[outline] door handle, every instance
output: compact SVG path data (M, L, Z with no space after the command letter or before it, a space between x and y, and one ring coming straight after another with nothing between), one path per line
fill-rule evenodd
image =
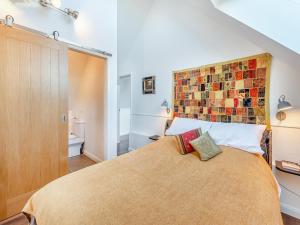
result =
M66 114L62 114L61 117L61 121L62 123L66 123L67 122L67 118Z

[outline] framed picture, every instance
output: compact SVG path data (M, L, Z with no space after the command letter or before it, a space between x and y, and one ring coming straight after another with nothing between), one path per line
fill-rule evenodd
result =
M155 76L150 76L152 77L147 77L143 78L143 94L155 94Z

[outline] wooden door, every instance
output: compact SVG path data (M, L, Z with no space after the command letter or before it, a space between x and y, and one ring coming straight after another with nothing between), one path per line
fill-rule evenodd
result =
M32 193L51 181L67 173L67 133L68 128L67 117L68 113L67 96L67 46L56 41L14 28L5 27L1 24L0 31L0 152L0 220L20 212Z

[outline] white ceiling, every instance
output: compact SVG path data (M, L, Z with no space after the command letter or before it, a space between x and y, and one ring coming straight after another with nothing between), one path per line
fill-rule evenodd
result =
M270 38L299 54L300 52L300 0L211 0L214 5L217 9L239 21Z
M151 8L154 0L119 0L118 3L118 57L121 57L128 52L142 28L147 17L147 15Z
M300 0L209 0L173 0L176 1L183 1L188 5L199 10L203 14L213 19L215 18L215 22L220 24L225 28L232 29L240 35L247 38L252 42L267 50L277 43L286 48L299 55L300 51L300 4ZM149 13L154 5L160 4L160 0L119 0L118 21L118 54L119 58L125 57L143 28L145 22Z

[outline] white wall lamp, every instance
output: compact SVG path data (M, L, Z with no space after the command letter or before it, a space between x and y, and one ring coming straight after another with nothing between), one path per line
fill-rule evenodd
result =
M5 25L11 27L12 27L14 23L14 19L13 16L9 15L8 14L5 18Z
M292 105L287 101L286 102L286 97L285 95L281 95L279 99L278 106L278 111L276 115L276 118L280 121L282 121L286 119L286 113L284 111L291 109L292 109Z
M74 18L75 19L77 19L79 15L79 12L75 10L69 8L63 9L60 8L61 4L61 0L39 0L40 5L42 5L44 7L50 7L59 11Z
M162 104L161 105L162 108L166 109L166 112L169 114L171 110L170 109L169 104L167 100L164 100Z

